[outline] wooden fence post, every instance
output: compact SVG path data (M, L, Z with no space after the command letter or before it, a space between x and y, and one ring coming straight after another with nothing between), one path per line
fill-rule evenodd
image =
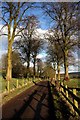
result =
M61 87L61 92L64 92L63 88ZM61 84L63 87L63 82L61 82Z
M18 87L18 78L17 80L17 89Z
M26 86L27 84L27 79L26 81Z
M10 91L10 83L9 79L7 84L8 94Z
M74 105L78 108L78 102L74 99L73 101ZM77 95L76 89L73 89L73 94L76 95ZM77 115L78 115L77 111L76 114Z
M22 81L22 86L24 86L24 78Z
M66 97L68 98L68 92L66 89ZM66 84L65 87L67 89L68 88Z
M60 93L61 91L61 81L60 83Z

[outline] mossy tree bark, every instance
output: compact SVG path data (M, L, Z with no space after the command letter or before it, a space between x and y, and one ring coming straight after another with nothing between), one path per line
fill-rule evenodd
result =
M64 78L65 80L69 80L69 76L68 69L68 51L67 49L64 53L64 66L65 74Z
M12 76L12 44L10 40L8 43L8 53L7 66L7 73L6 78L7 80L11 80Z
M7 71L6 78L7 80L11 80L12 76L12 56L11 58L12 52L12 45L15 37L19 36L20 34L18 33L20 33L24 30L25 26L23 24L23 20L24 22L25 20L24 15L25 17L25 12L30 8L32 7L32 2L31 4L29 3L30 4L23 2L24 3L18 2L13 2L15 3L11 2L4 2L2 5L2 16L1 18L4 22L4 26L0 29L4 29L2 28L6 27L8 28L8 32L7 34L3 33L2 35L7 35L8 37L8 56ZM23 25L23 27L24 28L19 27L21 26ZM26 4L26 8L25 6Z
M34 59L33 64L34 65L33 68L33 74L35 78L36 72L36 55L34 55Z
M30 47L29 50L27 57L27 77L29 77L30 73L29 75L30 71Z
M56 66L54 64L54 78L56 81Z
M58 80L60 80L60 63L58 61L57 65L58 75Z

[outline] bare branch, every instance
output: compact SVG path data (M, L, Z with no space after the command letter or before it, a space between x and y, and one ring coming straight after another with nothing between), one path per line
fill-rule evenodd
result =
M23 12L20 17L20 18L17 23L17 25L18 25L20 21L21 21L23 16L25 13L30 7L29 5Z
M8 36L8 34L0 34L0 36Z
M7 25L9 23L2 17L0 17Z

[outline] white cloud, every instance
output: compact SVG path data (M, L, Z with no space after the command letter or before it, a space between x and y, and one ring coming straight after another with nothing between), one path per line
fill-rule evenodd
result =
M1 53L0 54L0 58L2 54L6 52L7 47L8 43L8 39L7 36L2 36L0 42L0 47L1 45L0 49ZM47 31L48 30L44 30L40 28L38 28L37 30L36 28L36 33L39 37L43 39L44 37L44 35ZM7 27L4 27L1 34L3 33L4 35L4 33L7 34L8 30L7 32ZM0 24L0 31L1 29L3 26L4 25ZM38 55L39 58L43 57L41 56L43 55ZM13 31L13 29L10 30ZM16 29L16 31L17 31L17 30ZM11 33L12 33L12 32L11 31ZM16 37L16 39L17 39L17 38Z
M46 57L46 53L44 52L43 52L39 54L38 53L37 58L42 59L44 59Z
M40 37L42 39L44 39L44 35L47 31L48 30L44 30L40 28L39 28L35 30L36 35Z
M38 54L37 57L38 58L40 59L44 57L43 56L42 54Z
M3 27L2 23L1 25L0 23L0 34L7 34L8 30L7 26Z
M8 33L8 29L7 26L3 27L3 25L0 25L0 31L1 33L0 34L7 34ZM11 34L12 36L13 28L14 27L11 27L11 32L10 30ZM16 33L17 35L17 33L19 29L16 29L15 35ZM1 30L1 28L2 28L2 29ZM6 37L7 37L7 36L6 35Z
M40 28L38 28L37 31L41 34L43 34L47 32L47 30L44 30Z
M33 67L33 63L31 61L30 63L30 67ZM24 66L27 66L27 62L26 63L25 61Z

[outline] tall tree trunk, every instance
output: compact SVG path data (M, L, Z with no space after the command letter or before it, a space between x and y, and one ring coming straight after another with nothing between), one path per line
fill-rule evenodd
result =
M27 69L29 69L30 63L29 59L27 62Z
M35 71L36 60L36 57L34 57L34 62L33 63L34 65L33 70L33 74L35 78L36 69Z
M29 70L30 64L30 50L27 57L28 61L27 59L27 77L29 77L30 69Z
M56 81L56 66L54 64L54 78Z
M8 57L7 61L8 59L7 64L7 73L6 78L7 80L11 80L12 76L12 41L8 41Z
M58 61L57 65L58 75L58 80L60 80L60 63Z
M27 77L29 77L30 73L30 68L29 70L30 66L30 60L31 48L31 38L30 40L31 36L31 34L29 39L28 37L29 41L28 47L27 60Z
M27 64L27 77L29 77L29 74L30 70L29 69L30 65L30 61L28 59Z
M40 68L40 72L39 76L41 77L42 71Z
M68 67L68 51L67 49L64 53L64 65L65 75L64 79L67 80L69 80Z
M40 76L39 69L40 71L38 64L37 67L37 72L38 78Z

